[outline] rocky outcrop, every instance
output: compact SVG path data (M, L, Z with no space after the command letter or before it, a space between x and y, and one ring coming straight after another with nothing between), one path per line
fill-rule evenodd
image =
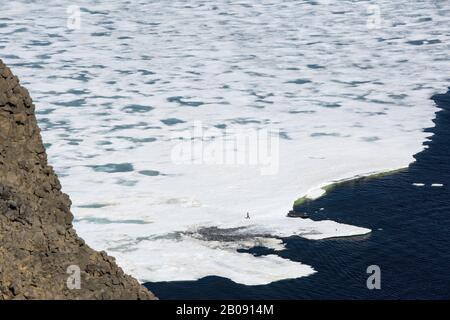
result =
M61 185L52 168L47 163L47 158L34 112L35 108L27 90L20 86L18 78L0 61L0 299L154 299L153 295L133 278L127 275L118 267L113 258L102 252L95 251L85 244L77 235L72 225L73 216L70 211L71 202L68 196L61 192Z

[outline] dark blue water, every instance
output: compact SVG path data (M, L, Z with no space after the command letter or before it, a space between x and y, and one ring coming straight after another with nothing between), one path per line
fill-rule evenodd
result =
M197 281L153 283L145 284L161 299L368 299L450 299L450 96L450 91L444 94L431 97L441 109L436 116L435 127L427 130L435 135L425 143L429 148L415 156L416 160L406 171L376 179L356 181L344 185L332 191L324 197L308 205L307 209L315 220L329 219L344 223L370 228L374 231L369 236L312 241L296 237L286 238L287 250L281 252L281 256L313 266L319 272L309 277L282 281L262 286L244 286L219 277L208 277ZM381 290L368 290L366 284L368 266L376 264L381 268ZM256 255L272 253L261 248L255 248L250 251ZM442 183L445 187L431 187L431 183ZM416 187L411 183L425 183L426 187Z

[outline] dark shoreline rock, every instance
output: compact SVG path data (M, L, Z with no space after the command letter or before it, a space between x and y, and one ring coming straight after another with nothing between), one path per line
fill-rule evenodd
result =
M47 163L47 157L35 116L35 108L27 90L20 85L17 77L13 75L0 59L0 299L156 299L152 293L139 284L137 280L125 274L112 257L103 252L94 251L78 236L72 225L73 217L70 211L71 202L68 196L62 192L60 183L52 168ZM80 289L68 289L67 280L75 274L67 273L71 266L80 271Z

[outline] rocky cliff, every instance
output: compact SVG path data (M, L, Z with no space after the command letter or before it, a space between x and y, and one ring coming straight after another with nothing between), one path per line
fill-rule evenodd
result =
M13 75L0 59L0 299L151 299L155 297L133 278L127 275L118 267L113 258L102 252L95 251L88 246L77 235L72 225L73 216L70 211L71 202L68 196L61 192L61 185L52 168L47 163L47 157L34 113L35 108L27 90L20 85L17 77Z

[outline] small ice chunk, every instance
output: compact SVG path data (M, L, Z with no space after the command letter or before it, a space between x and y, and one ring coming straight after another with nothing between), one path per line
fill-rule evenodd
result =
M430 186L435 187L443 187L444 185L440 183L434 183Z

